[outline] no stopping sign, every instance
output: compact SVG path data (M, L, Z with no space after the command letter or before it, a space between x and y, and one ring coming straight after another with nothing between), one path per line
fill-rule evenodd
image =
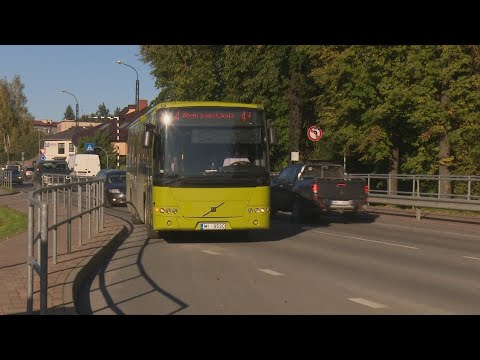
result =
M322 138L323 134L323 131L319 128L316 126L310 126L307 132L307 134L308 138L312 141L318 141Z

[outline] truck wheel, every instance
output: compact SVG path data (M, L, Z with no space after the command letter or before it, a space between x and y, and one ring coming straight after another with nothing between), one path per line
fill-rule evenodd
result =
M292 214L293 218L293 222L296 224L301 224L304 218L304 211L300 198L296 197L294 202Z

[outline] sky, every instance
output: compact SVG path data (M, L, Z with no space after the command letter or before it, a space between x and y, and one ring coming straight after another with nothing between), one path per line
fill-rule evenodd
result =
M19 75L24 86L24 93L27 98L27 108L36 120L47 119L60 122L69 104L75 113L76 102L74 97L60 91L63 89L75 95L78 100L80 116L95 113L102 102L106 105L112 115L116 107L122 109L130 104L135 104L136 72L128 66L117 64L117 59L137 69L139 81L139 99L146 99L149 103L157 97L159 91L155 86L155 79L150 75L151 69L149 65L142 62L139 57L139 45L0 45L0 78L11 82L14 75Z

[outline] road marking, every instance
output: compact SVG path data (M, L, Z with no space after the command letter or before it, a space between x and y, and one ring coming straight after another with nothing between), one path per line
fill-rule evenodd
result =
M364 305L373 308L386 308L387 306L382 304L371 301L361 298L348 298L348 300Z
M209 250L202 250L202 252L212 255L221 255L220 253Z
M266 273L271 275L278 276L284 275L284 274L277 272L273 270L267 269L258 269L258 270Z
M362 241L378 243L388 245L406 248L418 250L420 248L408 246L397 244L379 241L361 238L348 236L331 233L323 232L318 231L314 230L315 233L317 233L335 236L341 237L358 240Z
M477 260L480 260L480 258L473 257L467 256L462 256L465 258Z

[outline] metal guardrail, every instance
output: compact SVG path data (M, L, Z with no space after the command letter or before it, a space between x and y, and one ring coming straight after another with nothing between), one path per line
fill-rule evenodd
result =
M434 208L469 211L476 211L480 212L480 176L459 175L445 176L436 175L400 174L395 175L387 174L347 174L351 177L362 177L366 179L369 188L368 203L388 204L402 206L410 206L416 210L416 217L419 221L421 217L420 208ZM451 193L442 193L441 191L443 182L450 182L452 191Z
M429 197L471 200L480 200L480 176L466 175L454 175L450 176L406 174L399 174L395 175L387 174L347 174L351 177L365 177L371 193L390 195L388 196L402 195L422 197ZM441 193L442 182L450 182L452 185L452 193ZM394 185L396 184L396 190Z
M0 170L0 186L3 187L8 188L11 192L12 190L12 172L10 171L4 170Z
M47 310L48 276L48 256L49 236L50 232L53 237L52 261L56 265L58 252L57 231L66 224L66 241L67 253L71 254L72 244L72 224L73 220L78 220L78 234L79 246L82 246L83 224L83 218L88 215L88 238L92 237L92 213L93 213L96 225L97 234L103 226L104 179L73 177L69 179L61 176L56 176L58 185L43 187L29 193L28 204L27 275L27 313L31 313L33 309L34 279L34 270L40 277L40 314L46 314ZM35 208L37 208L37 225L35 219ZM39 244L35 255L35 243ZM62 204L64 211L59 211ZM72 195L75 189L77 195ZM73 213L76 206L76 214ZM76 196L76 204L74 200Z

